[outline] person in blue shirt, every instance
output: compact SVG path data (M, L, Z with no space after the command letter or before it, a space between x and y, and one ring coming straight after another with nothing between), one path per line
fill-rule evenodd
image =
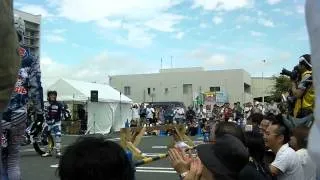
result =
M25 132L27 117L27 104L29 100L33 101L35 109L36 117L38 121L43 121L43 89L41 85L41 75L39 59L31 54L29 49L25 47L24 39L25 27L24 20L19 16L15 15L14 19L14 23L17 33L20 45L17 51L21 58L21 62L13 92L7 108L3 114L3 118L1 124L1 126L4 131L3 133L7 139L7 143L2 144L3 151L2 152L2 161L3 165L2 172L2 179L21 180L20 161L20 146L23 141L23 136Z

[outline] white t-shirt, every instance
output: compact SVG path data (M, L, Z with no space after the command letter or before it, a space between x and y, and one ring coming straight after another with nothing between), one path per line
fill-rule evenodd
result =
M139 109L137 108L133 108L131 109L132 115L132 119L139 119L140 117L139 113Z
M199 112L197 112L200 118L206 118L206 113L207 113L205 108L201 109L203 110L199 109L198 111Z
M152 108L147 108L146 111L146 118L149 119L153 119L153 117L154 109Z
M316 180L317 170L316 164L313 162L308 153L306 149L301 149L297 151L296 152L299 158L302 165L303 170L304 172L305 180Z
M281 171L281 173L277 176L278 180L304 180L304 173L298 156L296 152L291 148L290 148L288 144L284 144L279 150L276 155L275 160L270 164L275 167Z
M184 116L185 113L183 108L178 108L180 109L176 109L174 113L175 114L175 118L177 119L182 118L183 120Z

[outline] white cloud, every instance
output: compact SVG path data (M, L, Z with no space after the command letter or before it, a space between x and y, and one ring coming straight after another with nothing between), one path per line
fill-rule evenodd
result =
M165 32L180 32L175 26L181 22L184 18L183 16L167 12L169 9L181 3L183 0L162 0L158 1L142 0L119 0L115 1L111 0L55 0L54 4L57 9L58 15L67 19L78 22L93 22L97 24L98 28L97 32L100 32L106 39L114 41L119 44L142 48L151 44L154 36L150 33L150 29ZM117 29L119 28L123 29L127 32L127 36L120 36L116 33L110 32L110 29ZM110 35L111 33L113 37L106 37ZM134 29L131 29L132 25ZM75 4L77 5L75 9Z
M105 28L120 28L122 26L122 22L121 20L117 20L111 21L105 18L102 19L97 21L98 26Z
M299 4L296 8L297 13L302 14L304 14L305 10L304 6L300 5Z
M53 31L52 29L52 33L57 34L61 34L67 31L66 29L54 29Z
M281 0L267 0L268 4L273 5L277 4L281 2Z
M273 21L270 19L260 18L259 20L258 18L258 23L266 27L274 27L275 26Z
M288 10L277 8L276 8L271 11L275 12L279 12L287 16L289 16L293 14L293 12Z
M175 30L174 25L178 24L184 17L179 15L171 14L167 13L163 13L156 17L147 21L145 24L148 27L159 31L166 32L174 32Z
M59 35L55 34L49 34L44 37L48 42L53 43L58 43L65 42L65 38Z
M94 81L99 82L104 82L104 83L108 81L108 75L123 74L139 73L148 72L154 72L156 71L155 67L148 63L136 59L129 56L124 56L114 55L106 51L104 51L95 56L90 58L86 60L80 61L77 65L69 66L63 63L58 62L46 55L41 56L41 63L42 73L43 79L53 79L66 78L92 82ZM57 75L57 69L59 69L59 73Z
M220 17L216 16L215 17L214 16L212 20L213 22L213 23L217 25L218 24L222 23L223 21L224 20Z
M175 37L177 38L175 39L182 39L184 37L185 33L184 32L180 32L178 33L177 33Z
M21 5L19 9L22 11L30 13L36 15L40 15L44 18L52 17L53 15L48 12L47 9L40 5L26 4L22 4L24 5Z
M265 36L265 34L261 32L254 31L250 31L251 36L258 37Z
M205 67L209 67L213 66L224 65L226 62L226 58L224 55L215 53L212 53L204 49L196 49L189 52L185 55L186 60L187 59L189 59L197 61L201 61Z
M207 59L204 60L204 63L205 67L215 66L224 65L226 62L226 57L224 55L218 54L214 54L212 55Z
M201 23L200 26L200 28L204 29L208 27L209 26L205 23Z
M258 16L263 16L265 13L262 11L258 10L257 12Z
M237 24L236 29L241 29L241 27L242 26L238 25Z
M205 10L214 10L221 11L219 10L229 11L237 9L252 7L254 1L252 0L193 0L193 8L202 8Z
M80 45L76 43L72 43L72 45L71 43L72 47L76 48L80 47Z
M159 1L141 0L130 1L126 0L119 0L115 1L111 0L90 0L92 1L84 0L60 0L60 3L58 3L58 10L60 15L66 18L74 21L83 22L94 21L99 20L104 18L117 17L124 18L127 20L148 20L156 17L160 14L166 12L170 8L180 3L180 0L163 0Z
M255 21L256 19L254 17L246 15L241 15L237 17L236 21L240 23L250 23Z
M114 40L119 44L120 44L136 48L143 48L148 46L152 44L152 41L154 37L154 35L149 32L144 28L133 26L129 26L131 27L125 27L128 29L128 33L126 37L119 36Z
M279 59L279 60L283 61L290 60L288 59L292 58L292 54L288 52L282 52L281 54L280 52Z

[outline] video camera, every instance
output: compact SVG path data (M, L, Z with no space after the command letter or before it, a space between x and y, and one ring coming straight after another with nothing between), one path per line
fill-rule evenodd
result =
M296 65L292 71L286 70L288 69L283 68L280 74L283 75L289 76L291 80L296 80L298 78L299 74L299 67L297 64L297 67Z

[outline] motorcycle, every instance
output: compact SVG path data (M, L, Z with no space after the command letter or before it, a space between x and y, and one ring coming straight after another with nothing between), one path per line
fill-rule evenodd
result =
M49 151L53 151L54 145L54 140L51 134L51 133L48 132L47 124L40 121L36 122L33 122L26 128L24 137L25 141L22 145L23 146L30 145L31 143L33 147L36 152L40 155L44 154L47 150Z

